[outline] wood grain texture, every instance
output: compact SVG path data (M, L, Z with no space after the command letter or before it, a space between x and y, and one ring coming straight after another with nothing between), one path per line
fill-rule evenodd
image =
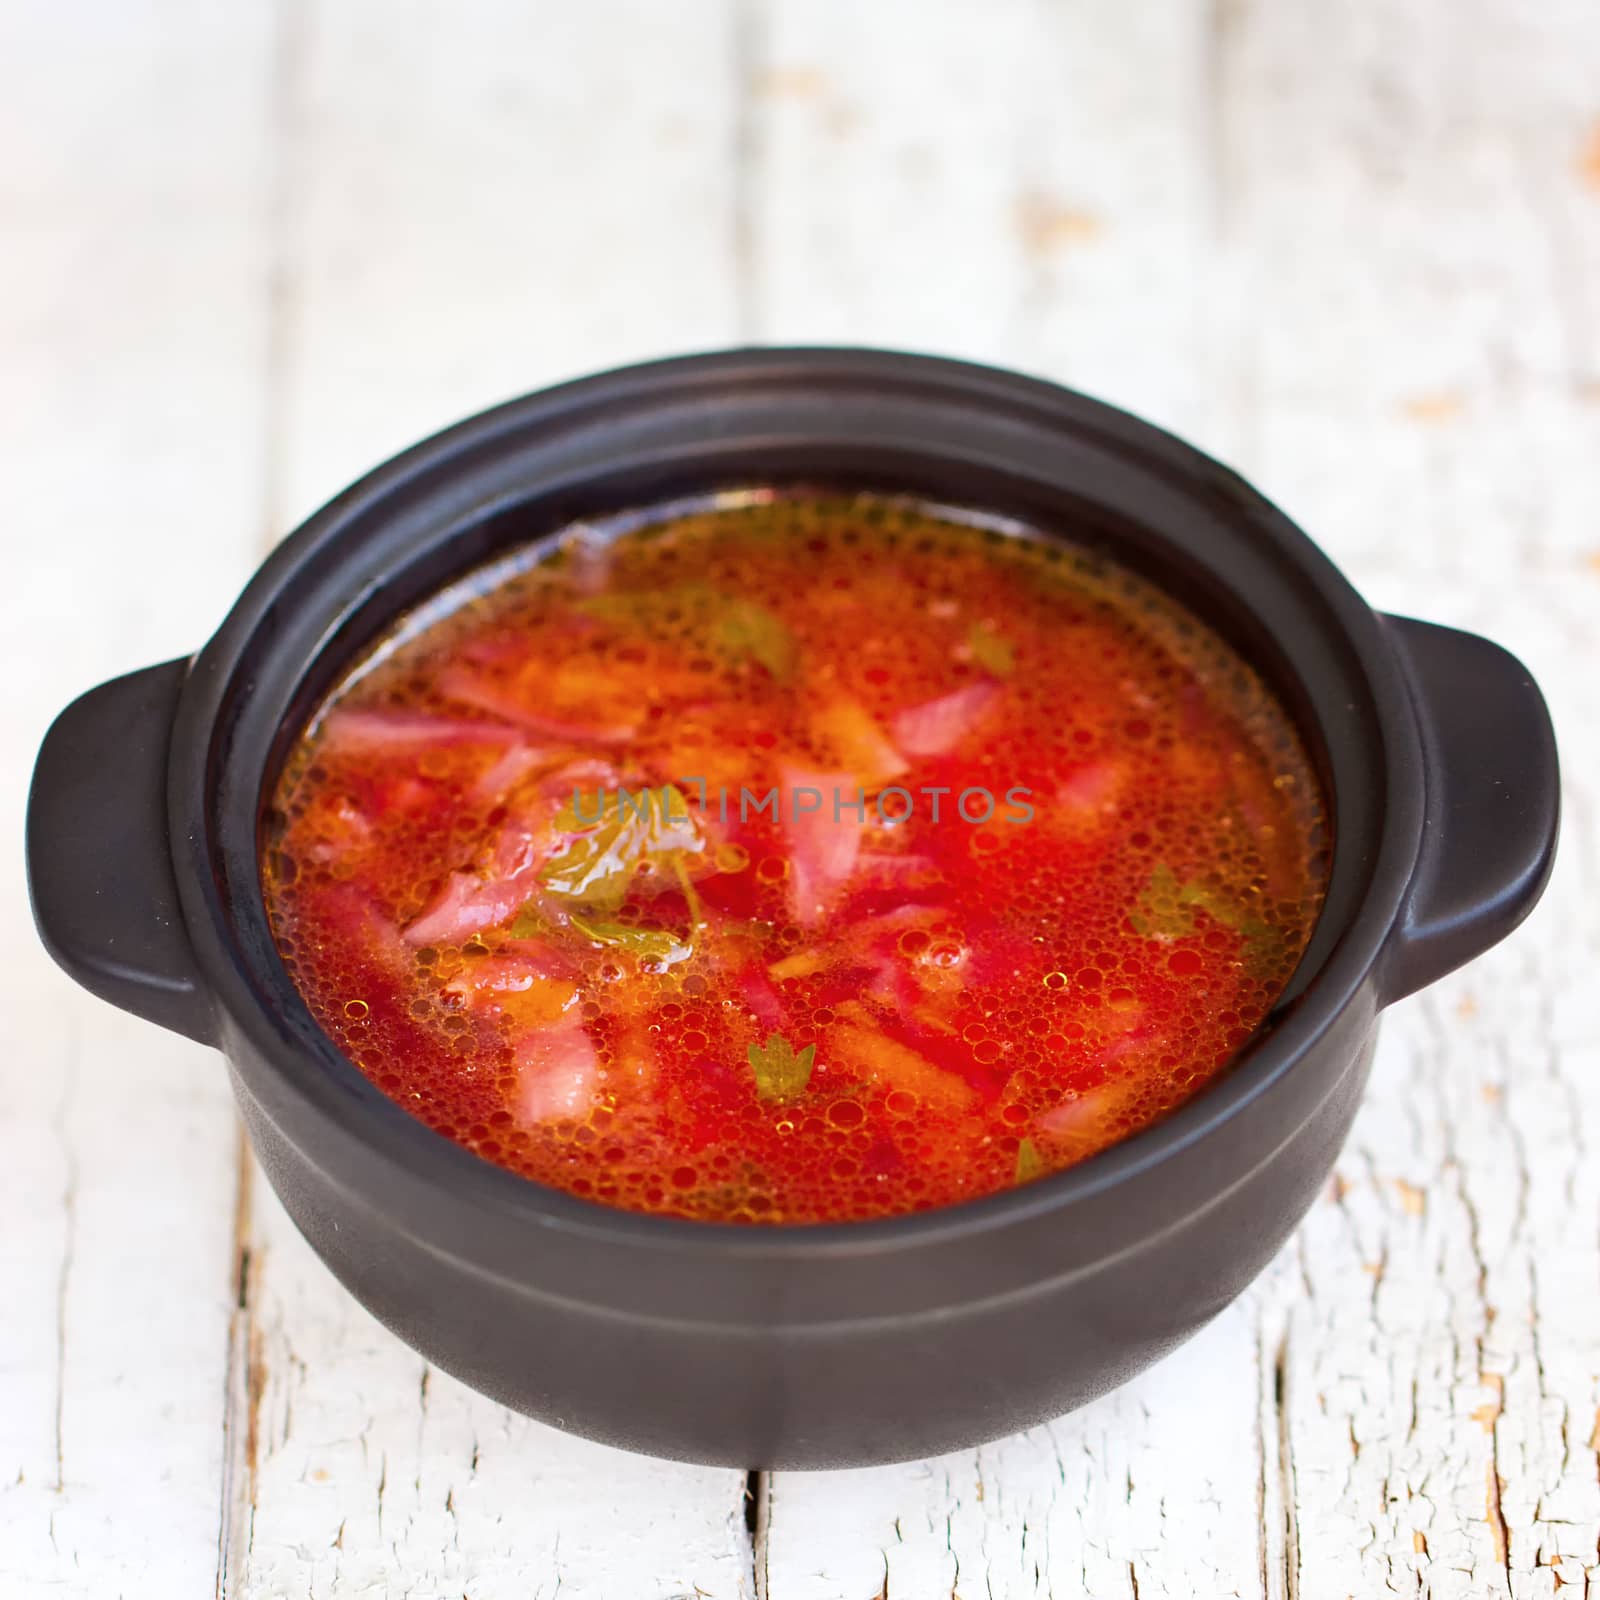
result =
M586 369L735 338L732 14L718 3L676 10L610 1L560 10L514 4L292 5L278 75L278 133L286 163L278 211L273 509L283 524L301 517L383 456L466 413ZM246 1224L248 1271L232 1362L231 1495L221 1583L230 1597L470 1594L471 1598L744 1596L754 1583L741 1473L669 1466L599 1448L514 1416L434 1372L365 1314L319 1265L257 1174Z
M1542 1595L1595 1585L1600 1537L1597 1226L1600 1215L1600 1107L1591 1028L1575 1011L1596 953L1594 635L1600 435L1595 348L1583 295L1600 267L1600 197L1581 159L1596 113L1600 40L1578 9L1480 5L1466 29L1421 2L1330 14L1297 4L1247 14L1230 42L1226 152L1252 316L1240 327L1243 464L1302 515L1377 604L1487 631L1521 655L1550 695L1566 762L1567 846L1548 900L1515 941L1392 1013L1371 1091L1330 1197L1299 1234L1288 1298L1283 1436L1293 1492L1295 1574L1302 1594ZM1266 131L1293 118L1296 138L1270 147Z
M846 0L773 0L756 12L751 120L752 299L763 341L854 342L936 351L1062 376L1174 427L1187 426L1203 406L1210 118L1205 74L1206 8L1192 0L1164 0L1112 9L1039 0L954 0L934 6L899 0L859 7Z
M21 872L25 778L51 715L102 678L182 653L201 642L255 561L261 484L262 200L270 155L263 116L268 8L241 2L224 15L203 5L169 4L160 17L109 8L94 31L74 27L59 7L14 5L0 16L0 212L4 236L0 322L0 457L7 580L0 721L8 778L0 792L0 1012L8 1023L0 1080L0 1588L3 1596L203 1595L213 1588L222 1480L222 1414L236 1153L231 1099L218 1057L93 1001L53 968L34 938Z
M741 1474L661 1465L566 1438L470 1395L380 1330L326 1275L238 1151L217 1061L75 993L36 950L12 863L0 989L20 1042L1 1064L0 1595L593 1596L870 1600L870 1596L1523 1597L1600 1594L1600 1055L1589 1002L1600 941L1600 286L1600 22L1588 0L1368 0L1336 9L1301 0L1155 0L1108 9L1079 0L689 0L675 6L285 0L210 9L164 0L139 9L14 7L0 23L0 204L8 295L0 304L0 451L18 543L0 722L20 776L49 714L90 681L194 645L215 623L262 545L377 458L466 411L563 376L642 356L751 338L896 344L1003 362L1071 382L1183 432L1246 471L1318 537L1375 604L1490 633L1520 654L1550 694L1567 771L1564 853L1548 899L1515 941L1387 1016L1368 1098L1325 1197L1260 1284L1167 1363L1078 1415L981 1450L874 1472L767 1477L751 1535Z
M1422 0L1406 7L1226 7L1197 53L1144 57L1144 72L1170 82L1142 118L1144 182L1163 169L1150 150L1177 147L1163 209L1177 222L1156 277L1147 238L1126 242L1110 207L1096 229L1061 224L1056 248L1102 259L987 350L1171 422L1237 463L1306 522L1378 604L1488 631L1522 654L1551 693L1568 768L1567 853L1549 901L1514 943L1388 1017L1369 1098L1326 1199L1252 1295L1187 1348L1119 1394L1040 1433L948 1460L858 1475L841 1501L831 1480L780 1475L772 1485L763 1554L770 1594L1542 1595L1595 1582L1600 1519L1596 1234L1600 1197L1593 1035L1573 998L1600 945L1595 918L1593 612L1600 595L1600 427L1591 305L1600 217L1590 163L1597 42L1579 16L1478 7L1472 25ZM958 93L880 109L883 127L924 129L924 164L936 170L977 145L1020 143L1036 102L998 87L1092 71L1109 29L1103 13L1058 7L1028 39L1053 61L1012 78L1005 34L971 27ZM812 70L775 70L780 84L898 83L904 75L861 29L824 65L815 53L850 24L797 5L795 41ZM955 307L909 303L862 253L853 314L894 320L899 341L948 348ZM875 147L836 162L813 201L820 214L842 183L892 217L914 185L890 151ZM944 192L927 210L928 243L993 235L994 185ZM1105 126L1070 146L1064 117L1054 172L1036 181L1061 194L1107 159ZM1165 384L1152 386L1138 342L1180 307L1202 324L1192 338L1162 340ZM824 161L810 141L838 135L790 121L777 140L799 174ZM1098 366L1083 324L1123 340L1129 360ZM968 296L991 307L1016 293L1000 266ZM1116 297L1137 281L1153 301L1146 316ZM1197 302L1185 277L1197 262L1208 293ZM1095 1458L1087 1483L1062 1463Z
M733 0L693 0L679 8L622 0L563 6L503 0L407 0L383 6L289 1L292 31L282 92L289 168L283 211L283 530L385 456L475 410L553 382L625 362L736 341L735 162L737 126Z
M744 1475L663 1463L592 1445L508 1412L437 1372L375 1322L328 1276L258 1176L251 1261L248 1402L253 1449L238 1476L237 1519L226 1577L228 1595L379 1596L404 1592L481 1597L702 1595L732 1600L752 1590L752 1565L743 1505Z

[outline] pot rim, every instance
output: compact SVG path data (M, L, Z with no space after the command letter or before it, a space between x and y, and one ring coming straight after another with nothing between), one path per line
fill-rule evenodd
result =
M716 1259L781 1256L799 1260L899 1251L1030 1223L1136 1181L1216 1134L1293 1072L1367 984L1401 913L1420 850L1423 804L1417 717L1400 666L1378 616L1310 537L1253 487L1203 452L1130 413L1037 378L946 358L859 347L727 349L621 367L513 399L446 428L377 466L307 519L271 552L194 662L179 699L169 758L169 833L182 907L200 969L221 1012L271 1066L276 1079L338 1131L346 1148L497 1223ZM347 534L351 523L420 478L452 470L466 483L479 448L535 425L556 429L615 402L672 397L692 405L696 392L744 378L772 382L788 375L815 383L898 385L1029 411L1135 461L1150 474L1203 479L1220 488L1306 584L1365 678L1383 752L1384 805L1377 849L1353 910L1293 1006L1270 1030L1245 1046L1226 1072L1161 1121L1079 1163L1026 1185L924 1212L837 1223L768 1225L707 1222L611 1208L538 1183L477 1156L412 1116L361 1073L324 1034L314 1055L279 1025L253 985L209 851L218 770L228 759L213 749L213 734L240 665L273 623L274 604L286 583ZM272 977L305 1007L281 967Z

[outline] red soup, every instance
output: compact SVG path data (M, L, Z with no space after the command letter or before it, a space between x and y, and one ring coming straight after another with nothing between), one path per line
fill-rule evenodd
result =
M883 497L786 497L756 491L570 531L552 555L515 555L427 605L350 672L290 753L263 823L263 882L282 957L318 1023L377 1086L434 1129L526 1177L611 1206L719 1221L807 1223L918 1211L1001 1190L1079 1161L1168 1113L1220 1073L1284 989L1319 911L1327 865L1322 796L1293 725L1253 671L1209 629L1147 582L1087 551Z

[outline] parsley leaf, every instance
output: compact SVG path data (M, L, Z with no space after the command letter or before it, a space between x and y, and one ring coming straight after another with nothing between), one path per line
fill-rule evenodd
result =
M549 892L600 910L614 910L622 903L637 872L646 863L658 870L686 876L685 857L703 853L705 841L682 793L675 786L665 785L658 789L612 791L602 796L598 820L581 814L574 806L567 806L556 820L556 829L574 835L564 851L546 864L539 876Z
M759 1097L764 1100L781 1100L798 1094L806 1088L812 1071L815 1055L815 1044L806 1045L797 1055L781 1035L773 1034L764 1046L750 1044L747 1054L754 1073Z
M720 652L736 661L746 659L754 660L776 681L785 682L793 675L798 653L793 633L774 614L753 602L729 599L720 609L711 631L712 642Z
M1130 920L1136 932L1143 937L1173 940L1194 932L1193 914L1181 902L1182 890L1168 863L1160 862L1155 867L1148 883L1140 895Z
M1283 954L1282 937L1279 931L1223 894L1195 878L1180 885L1169 865L1158 863L1129 920L1142 937L1173 940L1195 933L1194 908L1201 908L1216 922L1238 933L1245 944L1247 959L1253 968L1270 970Z
M577 604L584 613L614 625L651 629L681 628L686 619L692 632L726 663L734 666L746 660L755 661L777 681L786 681L792 676L798 655L797 643L788 627L770 611L750 601L726 593L704 582L692 582L656 589L589 596Z
M1046 1174L1049 1170L1032 1139L1026 1137L1021 1140L1018 1150L1013 1182L1018 1185L1029 1183Z
M643 928L610 921L587 922L574 915L570 920L571 925L594 942L627 950L644 960L671 966L693 954L693 945L667 930Z

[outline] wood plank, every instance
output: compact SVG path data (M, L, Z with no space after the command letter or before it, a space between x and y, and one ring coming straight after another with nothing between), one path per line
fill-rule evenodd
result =
M1143 1378L1071 1416L982 1448L903 1466L826 1474L774 1473L769 1495L763 1560L768 1593L776 1600L832 1600L841 1595L909 1594L1206 1596L1257 1592L1262 1553L1257 1517L1261 1488L1256 1432L1261 1377L1252 1358L1256 1336L1255 1306L1243 1302Z
M293 280L286 286L284 524L298 519L383 456L482 407L569 377L640 359L736 342L734 0L702 0L670 9L627 0L572 7L531 7L508 0L407 0L389 6L310 5L305 14L288 140L294 172L284 224Z
M1200 314L1212 216L1205 8L1182 1L1120 10L1030 3L858 6L777 0L759 41L754 275L762 335L898 344L1037 370L1184 429L1208 411L1208 324ZM1278 1456L1271 1380L1276 1353L1253 1298L1147 1377L1072 1418L972 1453L841 1476L774 1475L760 1555L771 1600L887 1594L1259 1594L1264 1564L1280 1565L1278 1526L1262 1531L1263 1463Z
M374 1321L334 1283L257 1175L251 1287L255 1468L240 1475L242 1525L227 1592L231 1595L373 1596L407 1584L420 1593L523 1600L532 1596L741 1596L749 1593L753 1567L743 1505L744 1475L665 1463L588 1443L509 1412L433 1369Z
M0 306L0 478L7 486L8 608L0 734L14 764L0 801L3 829L0 1004L11 1031L0 1074L6 1159L0 1161L0 1269L8 1307L0 1325L0 1594L208 1593L215 1572L237 1144L226 1080L216 1055L94 1001L57 972L36 943L21 878L23 776L51 715L95 681L194 649L213 628L255 558L261 479L262 207L268 153L265 109L269 6L216 8L167 0L151 8L102 10L93 21L43 3L8 7L0 21L0 184L6 196L5 294Z
M736 338L733 27L729 5L659 8L620 0L557 11L489 0L469 5L310 6L301 11L286 94L290 178L283 207L278 505L285 520L302 515L381 456L474 409L586 369ZM236 1445L226 1566L229 1596L375 1595L403 1582L418 1593L493 1596L744 1596L753 1582L742 1473L673 1466L594 1446L510 1414L435 1372L363 1313L316 1262L258 1176L255 1186L248 1307L235 1373Z
M1599 1098L1592 1025L1578 1013L1599 939L1593 609L1599 597L1600 356L1585 295L1600 276L1600 188L1585 155L1595 140L1600 36L1591 7L1486 4L1465 28L1449 8L1418 0L1339 10L1292 3L1243 13L1229 47L1226 143L1243 281L1247 468L1309 522L1377 603L1488 632L1521 654L1549 693L1566 757L1567 821L1564 857L1547 901L1513 943L1392 1013L1367 1102L1341 1163L1334 1197L1313 1213L1297 1244L1303 1283L1288 1312L1283 1425L1296 1501L1293 1578L1304 1595L1414 1591L1440 1597L1587 1591L1597 1578L1600 1267L1594 1220L1600 1211Z
M1194 0L1166 0L1116 10L1044 0L955 0L937 7L901 0L859 7L846 0L770 0L752 46L756 99L751 133L752 303L763 340L853 342L929 350L1041 372L1180 428L1206 408L1203 305L1211 197L1205 64L1207 8Z
M934 1591L1181 1594L1537 1593L1592 1581L1596 1558L1596 1199L1594 1050L1574 999L1597 939L1594 654L1597 360L1587 285L1600 280L1600 213L1593 174L1596 30L1588 13L1489 7L1465 33L1449 8L1423 0L1406 7L1224 9L1217 37L1156 71L1166 124L1140 110L1139 174L1119 190L1190 225L1164 241L1066 222L1053 232L1065 266L1113 258L1109 269L1008 323L994 308L1018 302L1027 238L998 243L1008 112L997 85L1061 118L1047 188L1075 194L1124 133L1113 105L1087 135L1073 93L1028 94L1029 67L1004 61L1010 9L956 46L951 7L936 57L890 60L897 36L815 6L777 12L766 70L774 107L764 147L786 181L771 186L765 308L786 334L836 307L829 334L926 345L1039 368L1173 424L1242 465L1306 519L1378 603L1484 629L1519 650L1551 691L1568 755L1570 866L1519 941L1389 1019L1370 1098L1332 1188L1284 1259L1227 1321L1121 1394L1048 1430L965 1456L831 1482L781 1474L772 1485L763 1558L770 1595ZM1120 1451L1140 1460L1124 1499L1113 1460L1064 1498L1053 1459L1063 1436L1089 1450L1107 1414L1118 1415ZM1196 165L1151 163L1156 125L1190 138ZM1243 1361L1254 1350L1260 1408L1242 1428ZM1136 1502L1146 1496L1173 1520L1142 1538ZM1104 17L1057 9L1054 29L1104 30ZM1260 1545L1238 1534L1260 1499ZM1207 1408L1211 1387L1229 1400L1230 1425Z

